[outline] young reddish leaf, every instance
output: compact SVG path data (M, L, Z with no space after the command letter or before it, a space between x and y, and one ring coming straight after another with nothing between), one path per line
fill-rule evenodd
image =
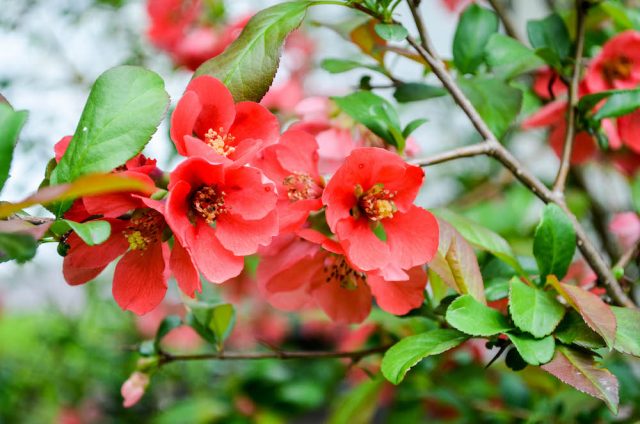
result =
M27 207L39 204L48 204L67 200L71 200L79 197L116 192L130 191L150 193L156 189L143 180L121 175L113 174L91 174L79 178L71 183L45 187L34 194L19 202L15 203L0 203L0 219L5 218Z
M386 50L386 41L377 34L375 30L376 20L370 20L362 24L351 31L350 36L352 42L358 46L361 50L363 52L382 64L383 62Z
M625 308L621 307L611 307L612 310L616 317L617 324L614 348L615 349L621 352L640 357L640 311L636 309Z
M599 297L592 293L578 287L563 283L559 283L555 277L549 276L548 280L554 287L583 318L586 323L596 332L601 335L610 349L614 346L616 334L616 317L610 306L603 302Z
M440 230L440 236L438 251L435 257L429 264L429 268L439 275L445 283L457 292L461 294L469 294L482 303L486 303L483 282L476 256L474 251L470 244L464 239L460 233L444 220L438 219Z
M604 401L613 413L617 414L619 398L618 393L618 382L615 376L607 370L599 367L594 361L592 357L581 352L562 346L556 348L556 352L552 361L542 366L542 369L553 375L565 383L572 386L578 390Z

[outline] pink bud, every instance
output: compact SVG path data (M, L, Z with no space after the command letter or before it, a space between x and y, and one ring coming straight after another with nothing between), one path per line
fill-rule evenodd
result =
M137 403L141 399L144 394L145 390L149 383L149 375L136 371L124 382L121 389L121 393L124 399L123 406L127 408L131 407Z

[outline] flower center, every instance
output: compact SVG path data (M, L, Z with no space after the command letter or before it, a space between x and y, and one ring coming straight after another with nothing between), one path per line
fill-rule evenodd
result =
M629 78L633 67L633 63L628 57L624 56L619 56L610 60L603 64L603 72L604 76L608 83L612 84L615 80L624 80Z
M366 275L353 269L346 261L343 256L334 255L330 255L325 261L323 269L326 284L333 281L338 282L342 288L349 290L353 290L357 289L359 285L365 284L366 280Z
M219 154L226 157L227 156L235 151L235 147L230 144L235 141L235 137L230 134L224 134L224 130L221 126L217 132L210 128L205 135L205 143L212 147L214 151Z
M165 226L163 216L158 212L152 209L148 209L143 211L136 211L130 220L128 226L123 232L131 250L146 250L149 245L159 241Z
M213 186L204 186L193 193L191 200L193 210L199 215L206 220L207 224L212 224L217 218L219 216L227 211L224 198L226 193Z
M397 209L395 204L392 199L396 196L397 192L392 192L384 188L382 184L376 184L364 193L361 185L357 185L355 189L355 194L358 199L357 210L355 214L362 213L369 219L373 221L379 221L386 218L392 218Z
M309 199L316 199L320 197L322 193L322 187L315 182L308 174L297 172L288 176L284 179L283 184L287 189L287 193L288 197L291 201L295 201Z

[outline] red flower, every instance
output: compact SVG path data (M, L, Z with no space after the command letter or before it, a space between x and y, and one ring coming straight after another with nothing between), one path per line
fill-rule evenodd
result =
M278 143L269 146L261 152L261 158L259 166L268 178L275 182L279 196L278 206L280 225L280 233L296 230L302 226L311 212L321 209L322 205L321 197L325 182L318 172L318 144L313 136L305 132L297 130L289 130L282 135Z
M546 100L550 100L567 92L567 86L562 81L555 71L548 67L544 67L536 72L533 87L534 92L541 98Z
M341 323L360 323L369 315L373 296L382 309L393 314L402 315L421 305L424 299L424 291L427 281L426 272L420 267L414 267L408 271L408 281L387 281L376 272L366 272L356 267L344 256L344 252L340 244L313 230L302 230L307 241L292 237L285 237L284 246L278 253L263 257L258 268L258 285L264 297L274 306L284 310L296 310L315 305L319 306L332 320Z
M424 173L420 167L407 164L397 154L378 148L360 148L353 151L329 182L323 194L323 202L326 206L327 224L343 246L347 257L352 264L365 271L380 270L385 278L392 280L406 279L405 270L427 263L436 254L439 234L437 221L431 213L412 204L422 184ZM384 233L385 237L377 236L375 231Z
M253 102L242 102L235 104L231 92L218 80L209 76L201 76L191 81L173 113L171 121L171 137L175 144L179 154L191 157L195 156L204 158L214 162L228 162L235 161L240 164L249 162L262 146L271 144L277 140L279 133L279 124L277 118L263 106Z
M188 158L171 173L166 208L166 219L176 238L184 246L202 274L210 281L219 283L236 276L241 272L244 264L243 257L257 252L259 245L267 245L278 231L278 222L275 208L277 197L272 184L266 184L262 182L263 175L258 169L250 167L237 167L211 163L201 158Z
M600 53L594 59L590 65L585 77L585 84L589 92L597 92L612 89L629 89L636 88L640 83L640 32L632 30L628 30L617 35L605 43Z
M636 110L635 112L622 116L618 118L618 130L620 138L623 144L630 148L635 154L640 154L640 110ZM640 161L635 164L638 165Z
M167 280L170 274L174 275L180 288L186 295L193 297L201 288L199 277L192 260L177 239L170 254L168 245L163 238L167 225L163 216L164 208L161 202L131 194L131 204L137 206L128 219L104 218L111 226L111 234L108 240L100 245L88 246L74 232L67 238L69 250L63 261L63 273L68 283L72 285L84 284L98 276L108 264L125 254L116 266L113 282L113 295L120 308L142 315L156 308L164 298L167 288ZM94 203L95 212L104 211L107 215L113 208L108 198L103 198L104 202L100 205Z

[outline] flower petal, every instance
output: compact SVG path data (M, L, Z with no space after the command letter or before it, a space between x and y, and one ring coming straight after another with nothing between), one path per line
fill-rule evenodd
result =
M367 278L367 282L375 298L378 305L387 312L397 315L403 315L407 313L411 310L421 306L424 300L424 293L427 282L427 276L425 270L421 267L415 267L408 271L409 277L409 281L387 281L374 273L368 274Z
M191 257L187 250L182 246L178 240L175 240L170 258L170 267L173 274L177 281L179 287L183 293L192 298L194 298L196 292L202 292L202 288L199 274Z
M194 132L199 138L203 139L206 133L210 128L217 132L221 127L224 131L228 131L234 121L236 114L233 97L225 85L214 77L204 75L193 79L186 88L186 92L192 91L196 93L199 99L202 109L198 117L194 126Z
M439 241L439 229L437 221L431 213L417 206L414 206L405 213L397 213L390 219L384 220L383 224L387 237L387 243L390 250L391 260L404 270L429 262L437 252Z
M187 156L184 139L185 136L191 136L194 131L194 127L199 115L203 109L197 94L193 91L187 91L179 101L171 117L171 123L170 136L174 143L179 154L183 156Z
M216 236L215 230L208 225L203 220L199 219L196 224L196 228L188 232L187 241L183 244L188 250L198 269L208 281L216 283L221 283L240 274L244 266L244 261L243 257L234 255L233 253L223 247Z
M268 245L272 239L278 232L278 220L276 211L272 211L263 218L258 220L244 220L240 216L229 213L224 214L218 217L215 233L217 238L224 247L232 252L236 255L244 256L256 253L259 247Z
M340 242L344 247L346 255L350 262L360 269L367 271L378 269L387 265L390 261L390 251L388 246L376 236L370 227L368 220L363 218L356 220L352 218L342 220L338 223L336 234Z
M235 105L235 119L231 127L227 131L235 138L236 144L243 140L248 139L262 140L267 144L272 144L278 139L279 133L279 122L275 115L262 105L252 102L240 102Z
M225 204L233 214L238 215L247 220L256 220L264 217L275 209L277 198L273 184L264 184L262 181L263 175L257 168L249 167L241 167L234 169L228 169L225 176L227 183L224 188L225 196Z
M324 279L324 274L319 272L313 284L314 286L313 295L317 303L330 318L335 322L349 324L363 322L368 316L371 309L372 296L369 287L365 284L359 284L355 289L348 289L341 287L339 283L332 280L327 283Z

